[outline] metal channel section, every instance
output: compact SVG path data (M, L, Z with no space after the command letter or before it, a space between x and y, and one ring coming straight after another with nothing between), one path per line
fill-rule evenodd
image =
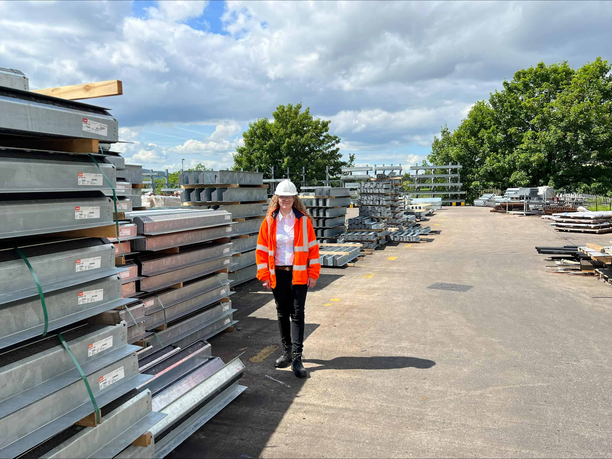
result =
M115 456L115 459L155 459L155 444L152 438L151 444L146 447L130 446L123 451L119 454Z
M324 266L336 267L340 267L345 265L356 258L361 254L361 247L339 246L327 246L321 243L320 248L320 252L342 252L336 255L327 253L320 255L321 264Z
M144 338L145 345L150 346L152 351L169 344L175 344L179 346L189 344L199 339L207 339L215 335L236 323L232 318L232 314L237 310L231 308L231 302L223 303L197 315L189 318L153 335L152 334ZM194 337L193 341L179 344L183 338ZM202 334L196 336L200 331Z
M256 264L256 255L254 250L252 251L243 253L238 257L233 257L233 263L231 269L234 272L240 269L242 269Z
M45 199L21 199L14 197L0 202L0 220L2 224L0 232L0 239L11 238L91 228L112 225L114 208L112 198L107 197L77 196L72 197Z
M138 228L138 234L147 235L156 235L173 233L218 226L230 223L232 217L230 213L225 211L206 210L197 210L185 211L181 213L176 213L156 215L134 216L133 220L136 224Z
M56 334L16 349L0 354L0 361L3 365L0 369L0 380L4 381L0 388L0 403L18 394L36 387L40 388L42 384L61 374L74 370L74 363L59 341ZM127 327L124 322L115 326L80 326L63 333L77 361L84 365L94 361L125 346L127 341Z
M104 180L102 172L98 168L87 156L65 155L56 154L52 155L15 150L9 153L0 152L0 193L22 193L75 191L73 192L110 190L108 183ZM116 170L113 165L101 163L100 168L115 187L116 180Z
M6 401L0 406L0 457L13 457L28 450L94 412L93 407L85 386L75 368L74 374L60 375L46 385L42 394L35 388ZM82 366L99 407L104 406L139 386L151 377L139 374L136 351L138 347L129 345L102 357L95 363L97 367L103 366L93 372L94 362ZM130 354L118 360L114 358L126 352ZM29 422L19 422L25 418Z
M105 244L101 239L81 239L63 242L57 242L21 247L21 250L30 263L40 282L44 293L47 293L123 272L124 268L115 268L114 247L110 244ZM0 251L0 304L6 303L38 295L38 291L27 266L21 258L12 250Z
M191 313L202 309L208 306L218 302L234 293L229 291L229 284L222 286L179 304L169 307L164 310L146 316L145 324L147 331L163 325L167 321L172 322Z
M255 218L247 220L243 222L239 222L234 224L233 231L231 236L235 236L251 234L258 233L264 219L263 217L259 218Z
M221 257L215 260L209 261L188 267L145 278L140 281L140 290L144 292L153 292L176 284L182 282L194 279L209 274L213 273L229 266L231 261L229 257Z
M129 446L136 439L165 417L163 413L152 412L152 398L150 390L146 390L103 417L100 426L86 428L51 450L42 455L41 458L55 459L72 458L112 458Z
M229 277L232 287L236 287L236 286L254 279L256 279L257 273L257 268L255 264L254 266L250 266L229 274Z
M144 276L152 276L187 267L213 260L230 255L233 248L231 243L218 244L214 244L200 245L182 250L179 254L165 255L151 255L139 257L138 262L140 266L140 273Z
M133 241L133 249L137 251L157 251L175 247L179 247L198 243L211 241L232 236L232 226L228 223L227 225L208 228L155 236L147 236L143 239L138 239Z
M265 215L264 204L260 203L258 204L244 204L223 206L219 206L217 210L223 210L227 211L231 213L233 219L254 217L261 216Z
M216 273L216 275L188 282L184 284L183 288L177 289L173 289L157 292L155 296L143 297L143 301L145 306L145 314L149 315L162 310L160 299L165 307L167 308L188 300L213 289L220 285L224 285L228 284L228 275L225 273Z
M224 366L222 360L211 356L211 347L208 342L199 340L187 347L171 357L146 370L141 372L154 377L144 385L155 395L172 387L175 383L186 375L195 371L197 372L203 365L214 370L209 373L211 373ZM214 360L217 365L212 365Z
M0 87L0 132L24 134L46 135L62 137L96 139L108 142L118 142L118 122L104 108L82 103L4 87Z
M153 399L153 407L168 416L151 428L151 432L156 440L156 458L162 458L166 456L185 440L242 393L247 388L237 383L244 373L244 365L238 358L233 360L210 376L195 386L193 382L186 378L181 386L183 394L177 389L174 394L181 395L169 403L165 401L161 407L163 393Z
M99 426L86 428L47 453L43 454L41 458L57 459L64 458L112 458L129 446L135 440L164 418L165 414L151 411L152 404L151 391L145 390L102 418L102 422Z
M241 253L250 251L256 249L258 236L255 234L245 237L232 239L232 243L233 245L232 249L234 253Z
M48 330L51 331L91 317L102 312L132 303L133 299L122 299L120 279L116 275L54 292L45 296L46 303L49 319ZM0 306L0 349L16 344L27 339L42 335L44 327L44 314L39 297L32 297Z

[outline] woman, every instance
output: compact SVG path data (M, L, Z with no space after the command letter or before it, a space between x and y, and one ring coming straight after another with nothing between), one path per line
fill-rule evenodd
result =
M319 248L310 216L297 194L296 186L288 179L280 182L270 203L268 213L260 228L256 252L257 268L257 277L266 289L272 289L275 299L283 352L275 364L277 368L284 368L290 365L295 375L300 378L308 376L302 362L302 356L304 336L304 307L308 288L315 286L320 273Z

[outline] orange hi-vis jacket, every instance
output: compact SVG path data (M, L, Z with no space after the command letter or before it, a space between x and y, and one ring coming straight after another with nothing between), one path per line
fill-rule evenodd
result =
M309 277L315 279L319 278L321 267L319 256L319 247L312 224L309 218L297 209L293 208L296 219L294 230L294 244L293 285L306 285ZM279 208L262 222L259 233L256 252L257 272L257 278L261 281L271 280L271 287L276 288L275 258L276 242L276 227Z

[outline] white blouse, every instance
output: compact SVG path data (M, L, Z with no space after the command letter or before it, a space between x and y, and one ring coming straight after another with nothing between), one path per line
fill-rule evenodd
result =
M277 217L276 236L275 264L278 266L292 266L294 259L294 228L296 220L296 217L292 209L291 211L285 218L280 211Z

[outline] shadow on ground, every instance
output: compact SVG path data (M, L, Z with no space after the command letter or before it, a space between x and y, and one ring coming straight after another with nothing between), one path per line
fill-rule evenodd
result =
M382 370L408 368L409 367L420 369L428 369L434 366L435 362L431 360L413 357L383 356L373 356L369 357L337 357L328 361L312 359L304 359L305 362L320 365L317 367L309 367L309 371L312 372L323 370Z

